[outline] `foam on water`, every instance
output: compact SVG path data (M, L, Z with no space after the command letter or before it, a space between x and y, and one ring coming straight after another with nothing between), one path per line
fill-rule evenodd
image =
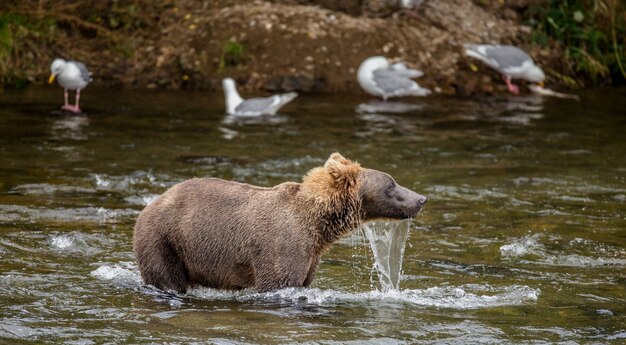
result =
M224 291L205 288L196 288L189 291L189 295L209 300L264 301L285 301L293 303L300 303L304 302L321 306L329 306L346 303L359 304L378 302L383 303L404 303L418 306L457 309L476 309L515 305L519 305L536 301L540 294L540 290L531 288L527 286L516 285L501 287L496 287L489 285L470 284L457 287L446 286L423 289L391 290L385 292L377 291L359 292L355 293L333 290L324 290L316 288L288 288L266 293L259 293L249 290L234 292Z
M503 259L514 260L527 264L534 263L540 263L545 265L560 266L583 267L618 266L626 266L626 259L623 259L625 253L610 247L595 248L591 241L579 239L574 239L568 243L568 249L575 249L572 247L583 247L586 249L597 249L604 254L612 255L614 257L593 257L572 253L573 254L554 253L549 250L540 242L540 236L536 235L519 238L510 243L500 247L500 253Z
M163 174L155 174L150 171L135 171L127 175L116 176L104 174L92 174L91 177L94 182L97 189L100 190L109 190L126 193L131 192L146 192L154 190L155 187L165 188L169 187L181 181L173 180L170 176Z
M142 287L142 282L141 277L138 269L135 263L131 262L120 262L113 264L105 264L90 272L90 276L103 280L111 282L115 285L123 287Z
M147 206L159 197L159 195L150 193L149 194L141 195L135 195L127 197L124 200L131 204Z
M104 236L96 234L87 234L77 231L75 231L70 233L57 235L52 235L48 240L51 248L59 252L76 254L93 255L100 253L104 247L111 246L114 242L114 241Z
M59 249L65 249L69 247L74 243L74 239L69 236L65 235L61 235L63 236L54 236L51 240L51 245Z

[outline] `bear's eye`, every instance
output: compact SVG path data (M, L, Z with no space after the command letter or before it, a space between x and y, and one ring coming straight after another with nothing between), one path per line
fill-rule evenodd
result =
M389 195L394 191L395 187L395 183L392 181L390 181L387 185L385 189L386 194Z

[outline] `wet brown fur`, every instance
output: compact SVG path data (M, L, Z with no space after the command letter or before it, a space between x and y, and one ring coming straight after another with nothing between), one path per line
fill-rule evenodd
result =
M254 288L261 292L286 287L298 287L310 285L319 264L321 256L333 243L359 226L366 216L362 211L363 192L361 188L368 175L366 171L388 175L364 168L334 152L323 167L313 168L303 179L302 183L285 182L270 189L212 178L196 178L181 183L173 187L144 209L138 217L134 234L134 251L144 282L162 289L185 292L189 286L197 285L228 289Z

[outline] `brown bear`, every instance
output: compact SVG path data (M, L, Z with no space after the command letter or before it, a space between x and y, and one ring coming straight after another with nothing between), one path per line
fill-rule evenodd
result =
M161 289L184 292L193 284L222 289L237 289L252 288L262 292L288 287L310 286L323 253L337 240L347 235L363 222L378 219L404 219L414 217L426 201L426 197L400 186L386 173L364 168L334 152L323 166L312 169L303 179L302 183L286 182L271 188L266 188L214 178L195 178L175 185L146 207L138 217L134 231L134 251L143 281Z

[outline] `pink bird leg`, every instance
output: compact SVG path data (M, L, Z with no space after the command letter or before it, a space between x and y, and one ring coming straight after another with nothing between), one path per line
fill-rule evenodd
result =
M514 94L519 94L519 87L512 83L511 78L508 76L503 76L503 78L505 81L507 85L509 91Z
M80 94L80 90L76 90L75 105L73 106L68 104L68 92L66 89L64 94L65 102L65 103L61 110L64 110L69 111L75 113L80 113L81 111L79 104Z

